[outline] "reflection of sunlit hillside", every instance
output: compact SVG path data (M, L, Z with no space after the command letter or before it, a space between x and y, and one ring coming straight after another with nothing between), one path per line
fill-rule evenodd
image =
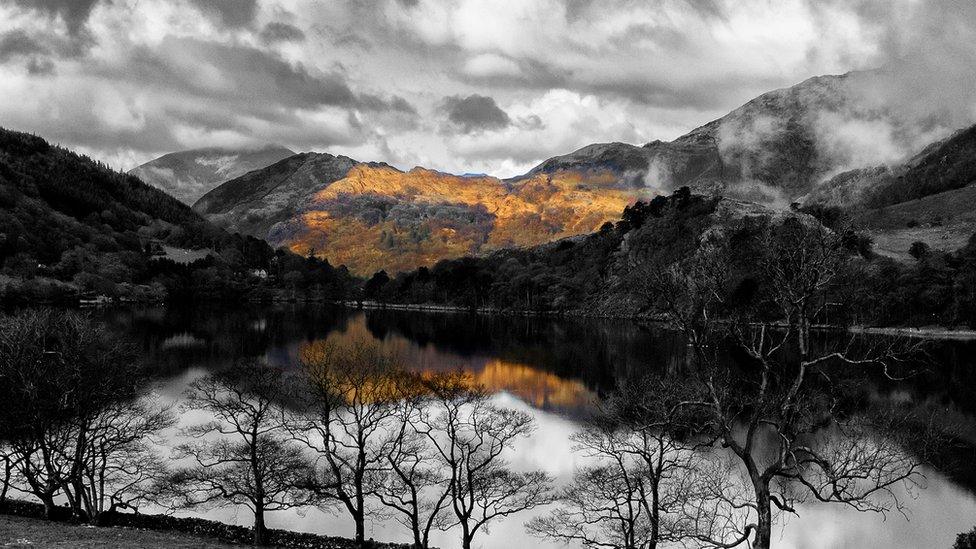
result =
M324 345L333 344L342 347L353 345L357 342L369 341L375 343L379 352L414 370L424 372L445 372L460 369L471 373L472 382L482 385L493 392L508 392L537 408L566 410L583 408L595 401L595 396L580 380L564 378L527 364L482 356L462 357L439 349L433 345L419 345L397 334L388 334L380 340L367 328L364 315L360 315L349 321L344 330L332 332L326 339L300 342L290 354L290 360L294 361L304 354Z
M594 401L594 396L580 381L561 378L551 373L533 368L524 364L512 363L496 359L492 359L486 363L483 369L473 373L474 381L493 391L504 391L512 393L535 407L546 409L553 408L580 408Z
M336 181L313 196L305 212L295 218L284 244L302 255L311 251L335 264L344 264L358 274L369 274L381 268L393 273L433 264L442 259L459 257L513 246L532 246L565 237L593 232L605 221L618 219L624 206L643 195L644 189L626 188L615 185L616 178L602 172L592 173L564 172L537 175L511 184L490 176L464 177L418 168L405 173L389 167L360 164L351 169L345 178Z

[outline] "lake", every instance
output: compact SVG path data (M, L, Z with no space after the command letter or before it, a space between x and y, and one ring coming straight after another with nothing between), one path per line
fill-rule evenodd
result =
M411 368L432 372L463 368L494 392L499 404L530 412L538 426L532 437L519 444L509 459L516 469L544 469L564 484L578 463L569 438L603 392L647 369L676 370L683 362L683 343L665 329L642 327L632 321L479 316L463 313L426 313L286 305L265 307L173 309L108 309L97 312L109 325L132 340L159 375L161 396L175 403L191 380L246 357L259 357L283 368L293 364L302 346L317 340L373 339ZM908 401L920 407L946 409L959 444L946 471L926 470L925 488L906 496L905 515L860 513L836 504L802 503L798 515L781 521L774 533L774 546L793 549L927 547L950 548L958 532L970 530L976 523L976 475L971 469L976 431L976 342L940 342L929 348L928 370L907 383L876 382L871 388L872 399ZM351 537L353 525L345 516L313 510L269 513L268 526ZM522 526L537 510L505 519L475 541L483 548L566 547L527 537ZM367 535L381 541L409 541L407 532L391 521L367 524ZM180 513L248 525L253 521L247 510L221 509L200 514ZM446 549L458 546L456 531L434 534L433 544Z

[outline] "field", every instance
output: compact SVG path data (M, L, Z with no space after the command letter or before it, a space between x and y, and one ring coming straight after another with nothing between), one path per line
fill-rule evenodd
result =
M933 250L952 251L964 245L976 230L976 211L971 207L976 201L976 186L969 186L866 212L859 216L858 223L874 239L874 250L880 254L899 259L908 259L908 248L916 241L926 242Z

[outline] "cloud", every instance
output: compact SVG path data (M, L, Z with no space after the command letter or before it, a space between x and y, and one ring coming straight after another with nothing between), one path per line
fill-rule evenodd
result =
M302 42L305 38L305 33L295 26L286 23L278 22L271 22L266 25L260 34L261 39L266 43L289 42Z
M5 62L11 59L36 54L45 54L49 53L48 48L22 30L13 30L0 35L0 62Z
M53 17L60 17L71 34L76 34L86 23L94 7L100 0L13 0L13 3L23 7L45 13Z
M814 117L820 148L853 163L894 158L916 143L973 120L976 6L969 0L784 0L777 2L728 0L639 2L632 0L378 0L374 2L301 0L11 0L0 6L0 120L104 157L127 162L193 145L277 140L296 150L326 149L408 168L418 164L441 170L511 175L540 161L593 142L669 140L722 115L763 92L793 84L814 75L889 67L856 84L865 107L854 113L838 108L819 109ZM894 117L912 123L887 124Z
M472 94L465 97L457 96L444 97L441 109L446 114L449 121L457 128L464 133L470 133L480 131L501 129L510 125L511 121L507 113L500 108L493 98L476 94Z
M236 28L249 26L254 20L258 10L258 0L190 0L196 7L204 14L227 27Z

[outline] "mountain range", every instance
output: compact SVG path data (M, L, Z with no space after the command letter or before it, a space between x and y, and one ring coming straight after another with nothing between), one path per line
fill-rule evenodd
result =
M922 125L915 116L880 102L873 92L885 76L880 70L811 78L794 86L765 93L723 116L671 141L654 141L641 145L618 143L591 144L568 154L547 159L521 176L505 179L488 176L459 176L418 167L405 172L383 163L366 162L323 153L303 153L274 160L290 151L278 147L247 166L265 165L216 186L194 203L194 209L221 227L258 237L301 254L315 254L364 276L382 268L394 272L432 264L444 259L542 243L594 231L633 201L687 186L699 193L734 197L783 208L793 202L844 207L870 223L878 238L904 229L867 212L963 187L971 183L975 128L947 137L937 124ZM186 187L191 169L212 154L192 151L166 156L137 169L155 174L149 181L164 189ZM958 243L937 230L923 237L944 248ZM890 242L892 255L904 255L909 244L902 236ZM959 215L959 236L975 225ZM243 170L245 155L223 165ZM218 178L200 176L193 180L209 182L193 188L203 190Z

